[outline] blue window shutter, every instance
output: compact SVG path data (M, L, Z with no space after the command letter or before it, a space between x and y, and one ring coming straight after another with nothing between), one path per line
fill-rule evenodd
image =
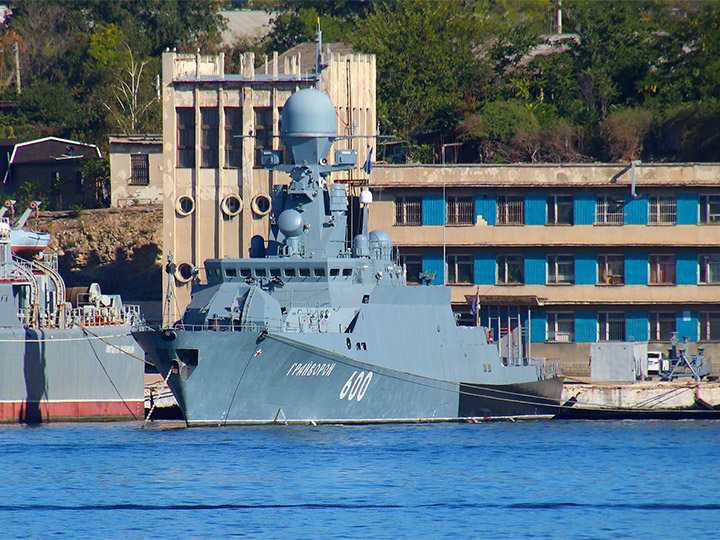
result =
M474 264L475 262L475 283L483 285L493 285L496 281L496 258L494 254L481 253L475 255Z
M547 220L546 199L546 195L543 193L532 192L525 195L525 225L546 225Z
M543 254L532 253L525 256L524 268L525 278L525 284L532 285L540 284L541 285L546 284L546 260Z
M422 198L422 225L444 225L444 220L445 205L441 193L431 193L423 193Z
M626 313L626 335L628 340L633 340L637 342L643 341L647 341L649 338L648 313L645 311L630 311Z
M442 254L427 253L423 255L423 271L435 272L435 277L431 283L433 285L442 285L444 281L443 276L445 268L444 262L442 258Z
M694 285L698 284L698 253L678 253L676 257L676 276L678 285L686 285L684 284Z
M596 284L597 280L597 260L595 254L579 253L575 257L575 276L576 284L583 285Z
M592 193L579 193L575 195L574 202L575 225L590 225L594 224L595 218L595 195Z
M648 218L649 206L647 197L643 196L636 198L632 198L632 196L627 196L624 210L625 214L625 223L629 225L646 225L648 222Z
M476 215L487 223L487 225L495 225L497 220L497 206L496 197L493 195L475 195L475 203ZM480 222L480 219L476 220Z
M530 340L533 342L546 342L546 320L545 313L537 310L531 310L530 331Z
M694 225L698 224L699 218L699 209L698 194L694 193L677 193L677 219L676 223L679 225Z
M676 327L680 339L686 338L690 341L698 341L698 311L679 311L677 314Z
M625 283L628 285L646 285L648 282L648 255L644 253L629 252L625 256Z
M595 312L585 311L577 311L575 317L575 342L593 342L597 341L597 316Z

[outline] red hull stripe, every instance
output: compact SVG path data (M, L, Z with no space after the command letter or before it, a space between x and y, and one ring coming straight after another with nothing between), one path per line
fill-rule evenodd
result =
M144 401L126 401L125 403L117 401L51 401L33 402L17 401L15 402L0 402L0 422L42 422L62 420L76 420L131 419L133 414L138 419L144 419Z

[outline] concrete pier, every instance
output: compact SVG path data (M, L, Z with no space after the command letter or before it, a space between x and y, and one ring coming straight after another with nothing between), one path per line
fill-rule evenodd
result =
M565 382L561 402L566 407L563 412L565 416L577 416L573 412L579 413L588 410L611 413L615 416L621 416L626 412L630 417L642 412L647 417L657 413L658 418L668 413L690 412L692 411L716 413L720 419L720 382L700 382L688 380L662 381L655 380L623 383L613 382Z

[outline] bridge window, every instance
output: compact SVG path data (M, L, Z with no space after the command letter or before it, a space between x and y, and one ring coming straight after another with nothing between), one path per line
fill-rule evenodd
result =
M351 268L344 268L342 271L342 275L346 277L352 276L353 272L353 269Z
M310 277L310 269L308 268L300 268L299 271L299 276L302 277Z
M330 275L331 277L335 277L339 276L340 272L341 271L337 268L331 268L330 271Z
M226 267L225 272L226 277L236 277L236 269L234 268L227 268Z
M317 277L323 277L326 275L325 270L325 268L315 268L314 271L314 276Z
M266 277L267 273L266 269L264 268L256 268L255 271L255 276L258 277Z
M251 269L249 268L241 268L240 271L241 278L242 277L246 278L251 276Z
M285 277L295 277L296 275L296 269L294 268L286 268L285 270L284 268L284 273Z

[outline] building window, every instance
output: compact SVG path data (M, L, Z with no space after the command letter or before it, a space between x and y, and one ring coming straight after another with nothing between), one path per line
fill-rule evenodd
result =
M624 275L625 271L624 264L624 255L598 255L598 284L605 285L624 285Z
M524 225L524 199L522 196L508 195L499 195L497 198L497 225Z
M699 340L704 341L716 341L720 340L720 312L699 312Z
M622 225L624 222L624 201L622 197L608 195L603 196L598 196L596 199L596 214L595 225Z
M219 163L219 112L217 108L201 108L201 167L211 168L212 167L218 167Z
M447 282L454 284L470 284L474 283L474 258L470 255L449 255L447 258L447 265L448 277Z
M549 284L573 284L575 281L574 266L574 257L571 255L549 255L547 258L547 280Z
M670 341L672 337L672 333L676 331L676 317L674 313L670 312L651 312L649 315L649 325L650 329L649 338L652 341Z
M677 218L677 202L675 196L663 196L658 195L649 197L649 224L670 225L676 224Z
M598 314L598 341L625 341L625 314L621 312L603 312Z
M720 284L720 255L700 255L699 260L699 282L705 284Z
M404 269L407 283L412 284L421 284L420 274L423 270L422 263L422 256L415 254L406 254L400 256L400 262Z
M558 342L574 342L575 338L574 334L575 328L574 314L566 312L560 312L556 313L547 313L547 341Z
M649 283L652 284L666 284L664 285L676 284L676 259L675 255L649 255L650 275Z
M195 166L195 113L193 108L185 107L176 109L177 117L177 168L190 168Z
M227 107L225 110L225 167L230 168L241 168L242 164L242 108L238 107Z
M501 255L497 257L497 284L524 284L524 258L519 255Z
M146 154L131 154L131 172L130 185L149 185L149 156Z
M254 109L255 121L255 152L256 156L255 167L262 167L261 160L262 150L269 150L273 148L273 109L270 107L257 107Z
M550 225L574 225L574 210L573 197L570 195L549 195L547 198L547 223Z
M422 199L418 196L395 196L395 226L420 226L422 223Z
M700 195L699 200L700 210L699 215L701 224L713 224L720 223L720 195Z
M447 199L447 225L475 225L475 211L474 198L471 196L449 196Z

